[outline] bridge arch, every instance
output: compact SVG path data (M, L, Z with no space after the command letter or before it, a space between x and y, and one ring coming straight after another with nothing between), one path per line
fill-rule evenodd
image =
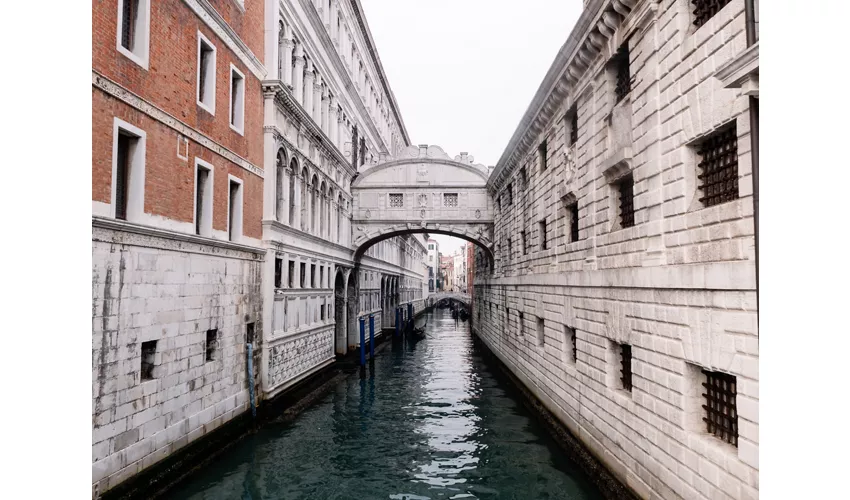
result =
M478 244L492 264L493 258L493 232L494 204L486 187L491 168L475 163L473 158L464 153L451 159L439 146L422 145L405 148L394 158L381 157L381 161L362 171L351 184L353 202L352 213L353 245L355 249L355 261L359 261L367 249L380 241L397 236L419 233L451 235Z

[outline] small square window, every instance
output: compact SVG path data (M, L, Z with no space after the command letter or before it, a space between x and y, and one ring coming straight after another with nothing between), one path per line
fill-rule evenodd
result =
M210 113L215 115L216 59L216 48L204 35L198 32L198 46L197 93L197 104Z
M207 362L216 360L216 354L218 342L217 339L217 329L211 329L206 332L205 359Z
M738 199L739 195L738 178L737 131L735 124L733 126L720 130L700 142L697 148L697 152L700 160L698 164L699 174L698 173L699 184L698 188L702 194L699 200L707 207Z
M141 349L141 381L151 380L155 378L154 374L157 340L153 340L151 341L142 342Z
M399 208L403 207L403 193L389 193L389 208Z
M244 134L245 88L245 82L244 75L236 67L231 64L230 79L230 125L233 130L240 134Z

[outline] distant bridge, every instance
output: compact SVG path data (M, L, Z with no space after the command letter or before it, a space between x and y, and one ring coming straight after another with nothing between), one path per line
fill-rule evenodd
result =
M471 303L471 297L469 294L456 292L436 292L428 295L427 300L430 305L435 305L444 299L452 300L463 303L467 307L469 307Z

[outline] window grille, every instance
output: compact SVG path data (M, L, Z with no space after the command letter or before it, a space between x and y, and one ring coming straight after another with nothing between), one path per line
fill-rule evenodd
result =
M614 58L614 64L616 72L616 85L615 90L616 98L616 102L620 102L631 91L632 81L630 74L629 59L629 52L627 44L623 44L619 49Z
M122 25L122 38L121 43L124 48L132 51L134 43L135 33L135 26L138 14L138 6L139 0L123 0Z
M211 329L206 332L206 347L205 351L206 355L206 361L213 361L215 358L215 353L217 345L217 329Z
M737 447L738 443L738 429L736 399L737 392L736 387L736 377L728 374L703 370L707 380L702 384L706 391L703 395L706 403L703 407L707 414L703 419L707 427L707 432Z
M631 346L626 344L621 344L621 380L623 388L628 391L632 391L632 381L631 358L632 360Z
M570 217L570 242L575 242L579 240L579 213L578 204L577 202L568 206L569 213Z
M399 193L390 193L389 196L389 206L392 208L398 208L403 207L403 194Z
M458 193L446 193L443 195L444 207L458 207Z
M115 190L116 188L115 199L115 216L117 219L126 220L127 216L127 194L129 171L129 154L131 138L126 135L119 133L118 142L116 177Z
M737 133L736 126L716 132L706 139L700 144L697 152L701 158L698 166L701 172L698 176L700 183L699 188L703 194L700 200L705 206L711 206L723 203L738 198L738 172Z
M720 10L732 0L692 0L691 2L694 6L694 14L695 18L693 24L698 28L704 24L712 17L720 11Z
M634 226L634 209L633 196L634 184L633 177L631 174L620 180L618 184L620 216L621 220L621 227L625 228Z

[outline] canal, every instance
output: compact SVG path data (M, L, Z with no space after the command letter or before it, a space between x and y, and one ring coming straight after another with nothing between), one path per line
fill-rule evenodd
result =
M354 500L375 499L599 499L603 497L575 463L571 462L523 405L518 394L498 376L473 343L468 323L453 320L448 310L436 310L422 318L427 318L426 338L417 342L394 343L381 351L363 378L356 372L341 379L323 398L287 424L267 424L173 488L167 498L216 499Z

